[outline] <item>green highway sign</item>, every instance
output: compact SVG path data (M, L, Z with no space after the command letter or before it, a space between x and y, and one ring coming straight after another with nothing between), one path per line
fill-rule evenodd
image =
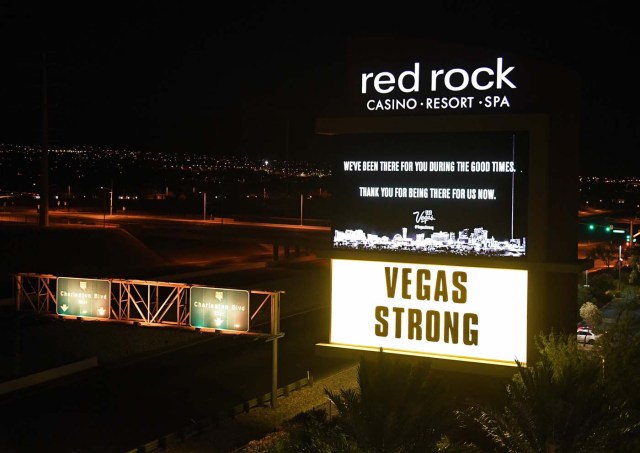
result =
M194 327L203 328L209 328L219 330L249 331L249 291L243 290L203 287L192 287L190 290L190 325Z
M57 277L56 304L56 311L58 315L67 316L102 318L110 318L110 280L105 280L61 277Z

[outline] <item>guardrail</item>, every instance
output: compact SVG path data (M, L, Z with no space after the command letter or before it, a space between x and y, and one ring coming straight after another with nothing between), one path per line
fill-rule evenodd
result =
M271 392L270 392L233 406L227 410L220 411L212 416L197 420L177 430L150 441L126 452L127 453L147 453L159 450L164 450L171 446L179 443L217 427L225 420L232 420L237 416L244 413L248 413L252 409L258 407L273 406ZM313 377L309 376L277 389L276 393L276 399L282 397L288 397L291 392L298 391L305 387L313 385Z

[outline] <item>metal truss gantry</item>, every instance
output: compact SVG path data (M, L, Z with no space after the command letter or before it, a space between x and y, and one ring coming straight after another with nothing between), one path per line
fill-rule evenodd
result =
M196 328L190 325L190 311L189 290L193 287L202 285L142 280L108 278L111 290L110 299L110 316L103 321L117 321L148 325L181 327L206 331L216 329ZM57 276L48 274L26 273L14 274L16 311L31 310L40 315L57 315ZM274 317L279 319L280 294L284 291L272 291L250 290L250 327L249 334L267 335L271 336L279 333L279 322L274 322ZM270 301L270 310L265 309Z
M213 329L194 328L190 324L190 312L189 289L197 285L142 280L110 279L110 289L110 316L99 321L125 322L155 326L173 326L190 330L217 331ZM235 332L239 334L259 336L272 343L272 371L271 408L277 408L278 340L285 335L280 330L280 296L285 291L272 291L250 290L250 327L248 332ZM46 316L57 315L57 276L46 274L20 273L14 275L16 292L16 310L32 310L38 315ZM264 308L270 301L270 311Z

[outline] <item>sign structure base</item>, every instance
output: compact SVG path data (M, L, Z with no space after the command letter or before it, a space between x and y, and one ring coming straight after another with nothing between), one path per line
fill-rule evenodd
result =
M380 353L392 355L394 360L399 360L411 362L428 362L433 370L440 373L455 375L485 376L489 378L501 380L510 380L517 372L517 368L512 366L489 364L484 364L476 362L464 362L440 359L435 358L419 354L407 354L403 352L388 350L383 350L367 347L358 347L350 345L344 345L329 343L317 343L315 346L315 354L319 357L334 359L363 360L375 360L379 357Z

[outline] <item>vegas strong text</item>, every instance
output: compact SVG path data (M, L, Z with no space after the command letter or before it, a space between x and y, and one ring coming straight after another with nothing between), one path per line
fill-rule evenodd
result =
M396 299L396 295L402 299L409 300L414 299L435 304L424 310L399 306L389 307L385 305L375 306L375 335L379 337L387 337L391 334L396 338L402 338L405 334L409 340L452 343L457 345L461 340L464 345L478 346L478 315L474 313L461 313L456 311L444 310L445 304L465 304L467 300L467 273L461 271L447 272L443 269L433 272L428 269L417 269L386 266L385 271L386 290L388 299Z

